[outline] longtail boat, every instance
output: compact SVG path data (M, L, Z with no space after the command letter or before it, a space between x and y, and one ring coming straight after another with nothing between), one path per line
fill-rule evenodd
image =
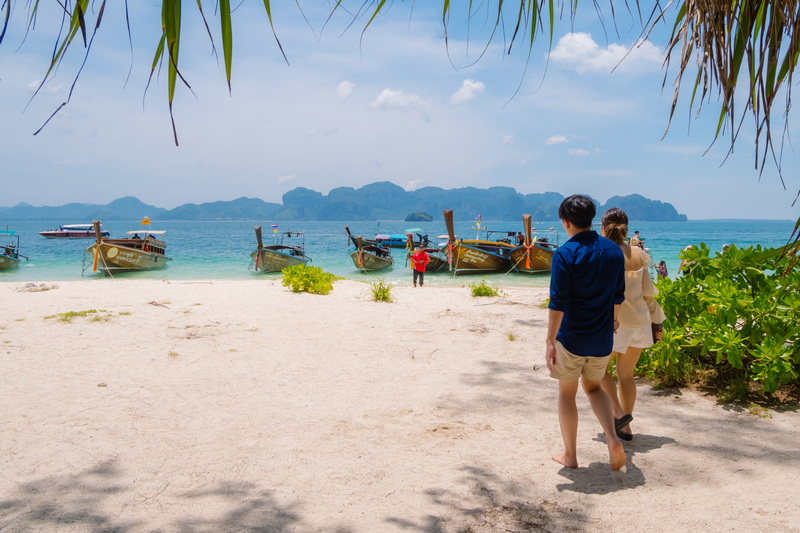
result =
M524 235L524 243L510 251L511 260L515 269L521 273L537 273L550 272L553 253L558 246L558 233L553 229L537 231L532 237L531 215L523 215Z
M409 237L411 237L412 247L416 248L420 243L426 246L430 244L428 236L420 233L414 233L422 230L418 228L406 229L404 234L376 234L373 239L365 239L365 243L372 244L385 248L407 248Z
M27 257L19 254L20 245L19 244L19 235L16 235L15 231L4 230L0 232L0 237L4 237L8 239L7 244L0 245L0 270L7 270L18 267L20 262L20 258L28 259Z
M148 270L164 268L171 259L165 255L166 244L163 240L164 231L144 230L126 232L127 237L116 239L101 237L100 221L93 221L97 241L86 249L87 254L92 262L92 272L101 271L108 276L118 272ZM141 224L149 226L149 219L145 219Z
M356 237L352 235L348 226L345 226L346 233L356 247L356 251L351 253L350 256L355 266L362 272L368 272L384 270L392 267L394 262L388 249L373 244L369 244L360 236Z
M250 254L252 266L256 272L278 272L290 266L308 263L312 259L305 255L305 247L304 234L299 232L285 232L275 235L276 244L264 246L262 239L262 226L254 226L258 248ZM287 244L292 239L299 239L299 244L293 245Z
M450 264L448 260L447 242L443 242L437 247L429 246L424 248L424 251L429 255L429 261L426 267L426 272L432 273L448 271ZM410 262L411 256L416 250L412 236L408 233L408 242L406 246L407 250L407 257Z
M511 271L510 252L514 247L508 239L494 241L487 239L456 239L453 223L453 211L448 209L443 211L449 239L449 253L451 261L451 267L455 275L480 274L506 272ZM478 227L479 231L487 231L487 229Z

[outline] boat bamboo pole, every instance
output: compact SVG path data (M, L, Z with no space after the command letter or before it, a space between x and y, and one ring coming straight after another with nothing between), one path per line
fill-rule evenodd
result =
M260 226L254 226L255 233L257 241L257 249L260 250L263 248L262 231L262 227Z
M255 253L256 256L254 262L254 267L256 273L259 269L262 263L262 251L263 247L262 232L262 226L254 226L255 233L257 241L257 249Z
M93 225L96 236L96 240L95 251L93 260L93 264L92 271L97 273L98 260L99 260L101 244L102 244L102 239L100 225L100 220L94 220Z
M443 215L448 233L448 252L447 256L448 258L449 270L453 271L453 260L455 241L455 236L453 220L453 210L449 209L443 210Z
M355 238L352 234L350 230L349 226L345 226L345 230L348 237L348 241L352 242L355 246L359 246L358 245Z
M523 214L522 216L524 228L524 241L526 261L526 268L529 269L531 268L531 253L532 249L531 242L531 236L532 232L531 227L531 215L527 214Z

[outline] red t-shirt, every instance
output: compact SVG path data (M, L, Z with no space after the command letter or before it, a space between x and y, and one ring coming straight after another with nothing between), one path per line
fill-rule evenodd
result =
M430 259L428 254L424 251L416 251L411 255L412 267L413 269L422 272L426 272L426 266Z

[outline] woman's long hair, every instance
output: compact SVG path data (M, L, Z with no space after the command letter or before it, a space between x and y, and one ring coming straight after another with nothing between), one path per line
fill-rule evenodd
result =
M617 244L623 244L627 238L628 228L628 218L626 212L616 207L614 207L607 210L603 215L601 219L601 223L603 231L603 235Z

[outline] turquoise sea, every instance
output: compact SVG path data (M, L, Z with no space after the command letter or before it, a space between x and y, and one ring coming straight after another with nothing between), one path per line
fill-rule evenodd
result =
M154 219L151 230L166 230L167 255L173 259L165 270L119 274L119 278L171 280L221 280L278 279L280 274L257 274L249 269L251 252L257 247L253 228L255 224L263 226L265 244L272 244L271 224L278 224L279 231L297 231L305 233L306 254L313 259L311 264L348 279L372 281L374 276L357 272L349 256L353 250L343 229L347 224L355 235L373 236L377 233L403 233L406 228L418 227L434 241L446 232L443 221L424 223L396 221L367 222L265 221L214 221L192 222L183 221L161 222ZM679 264L678 253L687 245L705 242L712 251L719 251L726 244L733 243L741 247L758 244L771 247L784 245L794 225L794 221L748 220L705 220L682 222L637 222L631 224L630 231L639 230L655 262L666 260L671 277L675 274ZM18 269L0 272L0 281L27 282L47 282L86 279L107 279L101 274L91 273L89 261L86 271L82 271L84 249L93 241L47 239L38 235L39 231L58 228L58 223L29 222L9 222L7 229L16 231L20 237L21 253L29 257ZM500 286L547 286L550 275L511 274L485 276L487 280ZM404 250L394 250L395 268L377 275L390 283L410 283L410 271L406 265ZM480 279L443 273L426 275L427 285L459 285ZM112 236L123 236L126 231L146 229L138 221L102 223ZM519 223L483 221L482 225L493 230L522 231L521 219ZM461 237L474 239L473 221L456 221L456 233ZM567 239L559 221L533 221L537 229L559 229L560 243ZM65 220L63 224L86 223L91 221Z

